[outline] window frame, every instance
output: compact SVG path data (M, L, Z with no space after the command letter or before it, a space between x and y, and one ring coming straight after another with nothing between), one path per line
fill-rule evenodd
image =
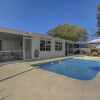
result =
M55 41L55 51L62 51L62 47L63 43L59 41Z
M0 52L2 49L2 40L0 40Z
M40 51L51 51L51 40L47 39L40 39ZM41 43L41 41L44 41L44 43Z

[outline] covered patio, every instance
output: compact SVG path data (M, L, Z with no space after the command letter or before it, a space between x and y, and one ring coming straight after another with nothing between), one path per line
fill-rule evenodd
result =
M0 60L1 62L15 60L22 60L23 58L23 36L12 34L0 32Z
M4 29L0 30L0 62L10 61L21 60L31 59L32 48L31 48L32 46L30 34L28 34L24 32L17 32L13 30L14 31L8 30L2 30Z

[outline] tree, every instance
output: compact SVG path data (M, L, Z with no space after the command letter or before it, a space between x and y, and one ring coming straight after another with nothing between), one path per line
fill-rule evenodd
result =
M88 35L85 29L79 27L74 25L68 24L62 24L64 25L59 25L53 29L52 29L48 31L48 35L51 35L52 36L61 38L74 41L81 41L79 40L84 41L86 41L88 37Z
M100 5L98 5L97 12L97 24L98 30L97 28L96 35L99 36L100 36Z

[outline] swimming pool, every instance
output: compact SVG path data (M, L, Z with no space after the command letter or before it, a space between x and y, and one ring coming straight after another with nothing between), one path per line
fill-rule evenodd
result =
M51 62L37 65L38 66L42 69L45 70L56 73L66 76L71 77L76 79L85 80L90 80L94 78L95 78L95 77L98 72L99 70L100 72L100 60L91 60L83 59L73 58L71 59L66 59L58 61Z

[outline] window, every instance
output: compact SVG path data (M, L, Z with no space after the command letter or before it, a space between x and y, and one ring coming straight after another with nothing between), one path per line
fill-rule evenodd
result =
M49 40L40 40L40 51L50 51L51 49L51 41Z
M2 48L2 40L0 40L0 52Z
M73 48L73 44L69 44L69 48L72 49Z
M59 43L59 51L62 51L62 43Z
M74 48L79 48L79 44L74 44Z
M80 44L80 48L88 48L88 45L84 44ZM94 44L92 45L96 47L96 45Z
M45 40L40 40L40 51L45 51Z
M22 41L20 41L20 47L24 46L23 45Z
M68 44L69 46L68 45L69 49L69 54L73 54L73 44Z
M46 51L50 51L51 49L51 41L46 41Z
M55 42L55 51L62 51L62 43L60 42Z

